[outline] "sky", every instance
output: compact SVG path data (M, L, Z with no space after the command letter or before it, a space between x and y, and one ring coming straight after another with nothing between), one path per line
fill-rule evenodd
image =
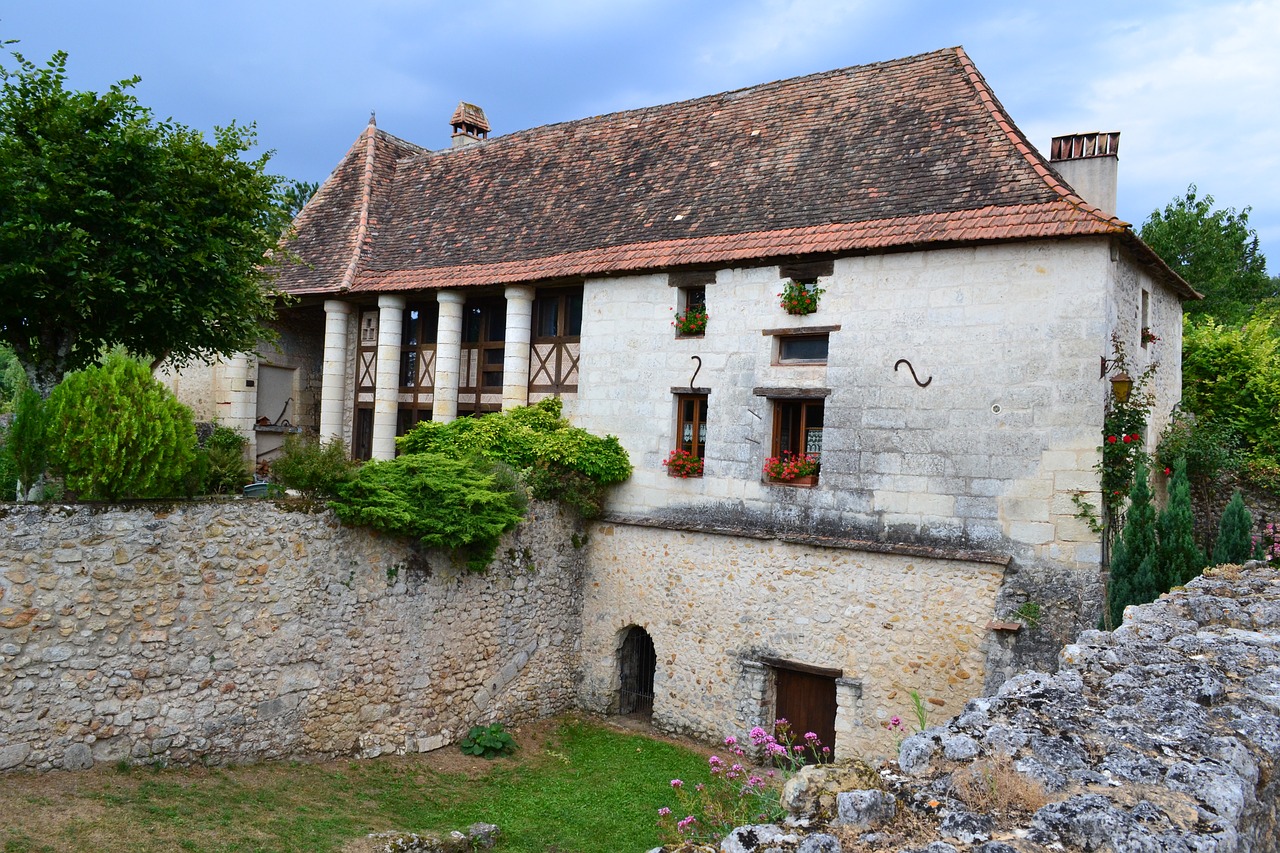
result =
M1250 208L1271 275L1280 274L1280 0L1134 0L1112 3L881 0L344 0L0 0L0 39L19 39L16 49L41 64L57 50L67 51L70 87L97 91L137 74L136 97L158 115L204 131L232 122L256 124L260 147L274 151L269 170L295 180L324 181L375 112L379 128L430 149L448 147L452 112L461 99L483 106L495 135L625 109L655 105L831 69L888 60L961 44L1030 141L1045 153L1054 134L1120 130L1119 216L1137 225L1195 184L1221 207Z

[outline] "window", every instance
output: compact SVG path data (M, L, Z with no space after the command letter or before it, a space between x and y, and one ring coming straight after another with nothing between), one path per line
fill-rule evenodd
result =
M677 447L700 459L705 457L708 395L704 394L681 394L676 396L677 404Z
M678 289L678 296L674 310L676 314L672 324L675 328L677 337L699 337L705 334L708 319L706 297L707 285L715 283L715 273L710 271L675 272L668 275L668 284Z
M1144 289L1141 292L1140 325L1140 346L1145 349L1151 341L1150 322L1150 292Z
M817 457L820 465L822 447L824 404L822 400L780 400L774 400L774 425L772 445L772 456L780 458L786 455L796 456L807 455Z
M501 405L506 323L506 304L503 298L468 300L463 307L461 366L459 384L459 415L499 410Z
M539 291L533 305L533 319L529 389L531 403L547 395L559 396L577 393L578 367L583 311L583 287L579 288Z
M777 361L781 364L825 364L828 358L829 340L829 334L818 334L814 335L795 335L779 336L778 341Z

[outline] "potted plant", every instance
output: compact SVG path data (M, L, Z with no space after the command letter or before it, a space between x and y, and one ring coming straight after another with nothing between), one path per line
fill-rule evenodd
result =
M784 284L784 290L779 294L781 307L790 315L806 315L817 311L819 298L826 291L814 283L808 284L791 280Z
M681 478L698 478L702 476L704 464L702 459L683 449L676 449L671 451L667 459L662 464L666 467L669 476Z
M696 304L688 307L686 311L675 316L672 324L676 329L677 335L682 337L703 335L707 326L708 316L705 304Z
M1141 331L1141 343L1145 346L1161 340L1161 338L1153 333L1149 327L1143 327Z
M817 456L808 454L794 454L786 450L780 457L769 457L764 464L764 473L771 481L799 485L816 485L819 469L819 461Z

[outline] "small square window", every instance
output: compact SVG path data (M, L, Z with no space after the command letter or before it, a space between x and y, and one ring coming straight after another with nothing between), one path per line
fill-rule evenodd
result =
M778 363L783 364L826 364L828 359L829 341L829 334L819 334L817 335L791 335L778 337Z
M678 336L689 337L700 336L705 333L708 317L706 302L706 287L702 285L679 287L679 303L676 316L673 322Z

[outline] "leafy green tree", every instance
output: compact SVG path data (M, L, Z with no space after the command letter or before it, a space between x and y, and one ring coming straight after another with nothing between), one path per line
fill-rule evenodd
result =
M1280 422L1276 414L1280 409L1280 336L1275 335L1272 319L1260 317L1239 326L1226 326L1209 319L1185 325L1183 352L1183 408L1195 413L1201 425L1227 427L1239 437L1246 453L1272 455L1280 454Z
M296 180L286 184L283 189L283 205L290 218L295 218L302 209L319 188L319 183Z
M25 374L12 349L0 343L0 413L9 412L12 408L17 394L26 384Z
M520 523L527 504L513 473L481 459L461 460L438 454L419 453L403 455L393 460L366 462L349 482L339 485L331 507L344 523L369 526L382 531L419 540L428 547L463 550L470 570L481 571L490 563L500 536Z
M43 477L48 463L47 452L47 431L48 413L46 404L34 390L23 386L15 398L14 415L7 437L8 454L12 460L14 474L17 479L16 495L18 500L39 499Z
M108 500L173 496L183 492L186 476L196 459L196 438L191 412L154 378L146 366L117 350L107 356L103 364L68 374L46 402L50 467L65 477L65 486L83 499Z
M1195 526L1186 461L1180 458L1174 461L1169 485L1167 506L1159 513L1157 525L1158 544L1154 566L1157 586L1163 591L1188 582L1200 574L1205 565L1204 555L1195 543Z
M1206 297L1203 301L1185 303L1184 310L1189 315L1210 315L1224 322L1237 323L1249 318L1257 305L1264 300L1277 295L1275 281L1266 275L1266 258L1260 253L1258 236L1248 223L1249 207L1237 213L1234 209L1214 210L1214 198L1208 195L1198 198L1196 185L1190 185L1184 197L1175 199L1162 210L1154 211L1141 227L1140 236L1165 262Z
M1131 604L1144 604L1155 600L1162 590L1158 588L1155 567L1157 547L1156 514L1152 502L1148 473L1145 463L1139 462L1129 495L1130 502L1124 525L1111 553L1108 599L1107 628L1113 628L1122 624L1124 608Z
M32 386L45 397L66 373L93 363L105 349L121 344L131 353L154 360L169 359L179 367L191 360L252 349L277 306L262 259L275 250L289 220L278 179L265 173L268 154L247 161L241 157L256 144L253 125L217 128L211 144L198 132L171 121L159 121L128 92L139 78L121 81L102 94L71 91L65 87L66 54L59 52L42 68L16 53L17 69L0 69L0 336L16 353Z
M1253 550L1252 536L1253 532L1253 519L1245 505L1241 491L1236 490L1224 511L1220 521L1218 537L1214 547L1213 560L1216 565L1243 563L1251 557Z

